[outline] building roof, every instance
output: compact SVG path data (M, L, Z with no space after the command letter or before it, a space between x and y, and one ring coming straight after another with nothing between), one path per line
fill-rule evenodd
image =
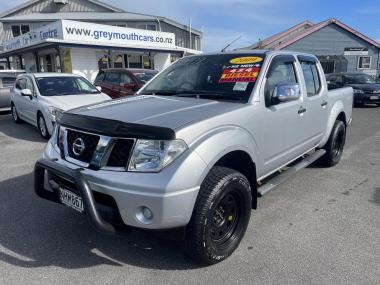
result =
M380 49L380 43L377 42L343 23L335 18L332 18L317 24L314 24L309 21L305 21L289 29L251 45L249 48L253 49L257 48L276 49L278 50L283 49L296 42L314 33L331 24L334 24L363 40L372 45Z
M66 19L64 20L95 21L103 22L105 21L109 22L126 21L126 20L133 21L162 21L182 29L188 30L188 26L182 24L169 19L164 17L138 13L124 12L58 12L56 13L33 13L29 14L6 17L0 19L0 22L4 23L21 22L48 22ZM192 33L202 36L202 32L198 30L192 28Z
M18 11L28 7L40 1L38 0L29 0L31 1L27 1L8 10L2 13L0 13L0 18L2 18L14 13ZM98 0L85 0L87 1L115 12L125 12L123 9L117 8L111 5L105 3Z

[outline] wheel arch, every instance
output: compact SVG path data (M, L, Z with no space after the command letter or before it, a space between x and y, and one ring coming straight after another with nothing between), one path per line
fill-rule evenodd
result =
M257 208L257 178L256 165L249 154L242 150L235 150L226 154L217 160L214 166L220 166L229 168L237 171L243 174L249 181L252 194L252 208L255 209Z

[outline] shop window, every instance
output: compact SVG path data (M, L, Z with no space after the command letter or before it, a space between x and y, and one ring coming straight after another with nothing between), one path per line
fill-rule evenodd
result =
M150 56L143 56L143 68L146 69L152 69L152 63L149 57Z
M30 30L30 29L29 25L12 25L11 28L12 32L12 36L15 37L16 37L29 32Z
M358 60L358 69L369 69L371 68L371 64L372 58L371 56L360 56Z
M117 55L115 58L115 59L113 63L114 68L123 68L123 55Z
M45 60L46 60L46 64L47 72L53 72L53 65L52 56L50 55L46 55Z
M156 31L157 29L157 25L155 24L138 24L136 27L139 29L149 30Z
M108 69L108 65L109 61L107 56L105 56L101 57L98 61L98 66L99 70L101 70Z
M129 68L142 68L142 57L139 55L128 55L128 58Z

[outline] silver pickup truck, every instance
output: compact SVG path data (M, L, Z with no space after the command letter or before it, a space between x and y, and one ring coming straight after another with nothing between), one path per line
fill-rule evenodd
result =
M231 255L238 246L246 231L252 209L257 209L257 199L274 188L292 174L315 161L328 167L338 164L344 147L347 127L351 121L353 98L353 88L343 88L328 92L324 74L318 59L312 55L277 51L241 51L184 57L154 77L136 96L96 104L64 112L57 122L54 133L35 169L35 191L40 197L66 205L88 216L90 222L101 232L114 233L121 226L151 230L183 229L185 249L191 256L207 264L217 263Z

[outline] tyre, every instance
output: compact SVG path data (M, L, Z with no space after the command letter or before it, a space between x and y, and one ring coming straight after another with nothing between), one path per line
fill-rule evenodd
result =
M42 114L39 113L37 117L37 126L41 136L45 139L49 139L50 137L46 124L45 120Z
M345 124L341 121L337 120L335 122L331 133L329 139L324 148L326 151L325 155L320 158L319 162L322 166L331 167L335 165L340 161L345 143L346 135L346 128Z
M22 121L19 117L17 110L14 104L12 102L11 105L11 112L13 120L16 124L18 124L22 122Z
M202 184L198 195L190 222L187 228L185 251L194 259L205 264L211 265L222 261L231 255L238 246L246 231L250 219L252 195L250 185L246 177L240 173L228 168L220 167L213 167Z

